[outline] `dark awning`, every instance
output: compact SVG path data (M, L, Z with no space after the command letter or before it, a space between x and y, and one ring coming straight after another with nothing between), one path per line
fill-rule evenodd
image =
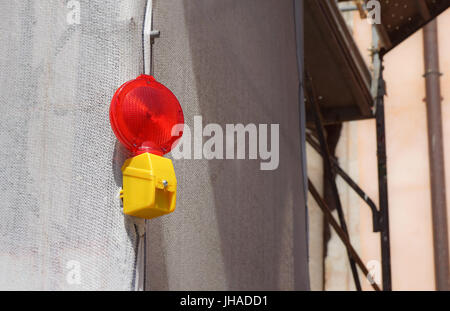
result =
M373 100L370 91L371 75L348 29L335 1L329 0L322 1L314 0L305 0L305 61L306 69L313 80L313 84L320 99L320 106L326 123L336 123L373 117L371 110ZM387 53L445 10L450 6L450 0L398 0L392 1L380 0L381 8L381 24L377 26L381 41L381 54Z
M361 55L339 10L335 1L305 0L305 65L309 75L313 80L313 84L320 99L321 110L326 123L336 123L346 121L364 119L373 117L371 110L373 102L370 91L371 75Z
M450 5L450 0L397 0L393 1L380 1L381 7L381 25L376 26L382 40L382 54L385 54L398 45L426 24L448 8Z

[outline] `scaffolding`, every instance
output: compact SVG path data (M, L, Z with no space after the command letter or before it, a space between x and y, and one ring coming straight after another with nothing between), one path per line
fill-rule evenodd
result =
M308 178L308 190L324 214L326 222L335 230L338 236L345 246L355 286L359 292L362 288L357 269L359 268L376 291L392 291L392 285L389 225L388 182L386 150L384 100L386 93L386 86L383 76L383 56L413 33L424 26L450 6L448 1L441 0L437 1L419 0L408 2L403 0L395 5L388 2L383 2L379 5L383 13L380 24L372 24L372 65L373 69L370 88L372 99L370 116L367 115L367 104L359 102L353 105L360 108L360 115L348 114L349 109L341 107L342 113L333 113L331 119L328 112L337 107L323 105L317 90L323 92L324 84L320 84L320 73L316 74L318 69L306 61L304 83L305 98L308 114L310 132L306 134L306 142L323 157L324 171L324 176L331 203L321 197L315 185ZM364 191L339 165L327 141L325 123L337 123L368 118L375 119L376 125L378 186L379 203L377 207L374 202ZM375 282L360 257L351 244L336 182L338 174L346 183L369 207L372 215L373 232L380 234L382 280L382 285L381 289ZM332 14L335 10L330 3L313 4L327 17L327 21L342 32L342 20L329 21L337 18ZM365 5L368 1L355 1L355 6L347 7L343 11L359 11L361 18L367 17ZM352 62L347 60L352 57L346 57L347 64L353 64L353 73L361 78L363 75L358 57ZM345 42L336 44L339 50L346 44L348 50L354 49L354 45ZM344 30L344 35L333 33L335 41L345 41L346 37ZM334 218L330 204L337 210L338 221ZM393 19L397 14L399 9L403 15L401 19ZM355 53L350 51L345 53L353 57ZM308 49L304 55L308 56ZM360 82L359 87L364 87Z
M344 180L370 208L372 215L373 231L380 233L382 260L382 274L383 290L388 291L392 290L390 258L389 221L388 217L387 182L386 152L385 135L384 105L385 85L382 74L382 62L381 60L378 81L378 89L376 99L376 110L374 114L377 125L378 180L379 190L379 208L377 208L374 202L338 164L338 162L330 152L326 141L326 137L323 119L320 109L312 78L306 72L305 83L305 87L306 101L312 111L315 125L314 135L307 133L306 140L324 159L324 166L325 176L331 187L332 196L338 214L339 222L335 220L328 205L320 196L312 182L308 178L308 188L311 194L325 215L328 224L332 226L346 247L349 261L356 289L359 291L362 289L357 270L357 265L371 284L374 290L379 291L381 290L372 278L367 268L351 244L343 211L340 200L336 182L336 175L341 176Z

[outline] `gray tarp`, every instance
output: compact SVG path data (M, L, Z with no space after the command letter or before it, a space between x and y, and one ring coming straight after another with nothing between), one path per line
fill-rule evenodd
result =
M108 116L109 103L116 88L141 73L142 63L141 33L145 1L80 1L80 24L67 24L67 1L1 1L0 9L0 289L134 289L136 280L136 220L123 216L117 194L121 185L120 167L127 155L117 142L110 128ZM293 0L191 0L154 0L154 28L161 30L161 37L156 40L153 57L155 77L170 88L179 99L184 110L186 122L191 128L194 115L202 115L204 123L269 123L280 123L280 165L277 171L260 171L260 160L174 160L178 181L178 208L173 214L148 222L147 288L154 290L249 289L308 289L304 182L299 127L298 79ZM79 285L67 280L74 271L80 274Z

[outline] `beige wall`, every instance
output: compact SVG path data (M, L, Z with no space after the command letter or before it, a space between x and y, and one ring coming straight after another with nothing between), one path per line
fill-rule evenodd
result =
M422 31L419 31L388 54L385 58L385 75L388 95L386 99L386 132L388 167L389 197L393 286L393 290L434 290L433 246L432 233L429 174L427 130L424 78ZM378 203L376 155L375 120L354 122L357 139L353 143L357 145L358 172L357 176L359 183L374 201ZM443 115L446 159L447 193L450 193L450 54L450 37L448 33L450 26L450 11L448 10L438 18L441 70L444 74L442 79ZM354 208L359 207L360 245L364 261L380 260L379 235L372 233L371 214L364 202L360 201ZM370 45L370 28L365 21L360 21L358 16L355 16L354 36L367 60L369 59L367 50ZM366 289L370 288L368 282L363 282ZM341 143L348 144L348 140L344 138ZM350 135L346 131L343 135Z
M388 95L385 100L386 112L386 140L387 144L391 247L391 258L393 285L393 290L435 290L432 226L430 194L427 129L423 54L423 31L419 31L385 56L385 77ZM336 151L340 164L378 205L378 192L375 120L345 123L340 141ZM322 254L321 242L316 236L323 229L320 220L320 212L309 197L310 217L310 269L312 289L339 290L354 290L354 285L345 249L342 243L333 231L328 246L327 257L324 262L324 285L320 281L322 274L320 254ZM356 196L339 177L337 182L352 242L366 264L380 262L380 235L372 232L372 218L370 210L366 204ZM443 101L442 103L447 192L450 197L450 37L447 33L450 29L450 9L438 17L440 64L443 75L441 82ZM370 50L372 39L371 26L356 13L351 21L346 14L347 21L353 32L354 37L369 67L371 66ZM308 173L311 178L320 180L322 172L320 168L322 162L313 151L308 150ZM370 284L360 275L364 290L371 290Z
M308 217L309 259L310 287L312 291L321 291L324 289L323 274L324 276L323 230L324 217L322 212L308 191ZM307 145L307 158L308 176L317 189L322 195L323 192L323 167L321 157L313 148Z
M325 290L331 291L336 290L355 290L354 280L349 266L347 253L343 243L334 231L331 228L331 237L327 249L327 256L325 260ZM358 179L359 170L358 147L354 142L358 140L357 122L343 124L340 141L336 150L339 160L340 166L351 176L356 180ZM359 226L360 222L360 209L354 207L359 205L359 197L353 190L348 187L344 180L338 177L337 182L338 189L351 241L353 246L359 254L361 251L360 230ZM338 219L337 211L333 211L334 217ZM364 276L360 273L360 280L364 280Z

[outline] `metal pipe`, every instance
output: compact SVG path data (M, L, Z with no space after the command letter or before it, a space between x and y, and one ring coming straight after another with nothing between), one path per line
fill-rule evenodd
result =
M379 217L379 213L375 204L372 200L358 185L344 170L340 167L336 158L331 158L331 163L336 173L340 175L343 179L360 197L360 198L364 200L371 210L372 214L373 222L373 232L380 232L378 221ZM306 140L323 158L323 154L319 144L314 140L310 134L306 134Z
M383 291L392 291L391 266L390 243L389 213L388 200L387 160L386 151L385 126L384 97L386 93L385 88L385 82L383 76L383 59L379 58L379 71L375 112L376 122L377 152L378 179L379 197L379 217L378 222L380 230L382 270ZM377 53L376 57L380 57L378 53Z
M323 212L327 221L333 228L345 246L349 255L359 267L363 273L368 279L371 285L375 291L382 291L372 278L367 268L353 247L351 243L347 233L340 227L338 223L334 218L330 209L325 202L320 196L317 190L311 181L308 178L308 187L309 191L317 203L319 207Z
M325 174L326 178L325 182L328 180L331 189L331 193L337 211L340 224L344 233L349 237L348 231L342 207L339 196L339 194L336 183L336 177L333 173L331 162L331 156L326 142L325 133L322 117L319 105L316 100L314 89L312 83L311 78L308 74L308 70L306 70L305 76L305 83L307 100L313 113L316 129L323 155ZM357 292L362 290L355 262L349 252L348 254L349 261ZM326 187L325 183L324 187Z
M427 114L430 175L432 215L434 250L435 274L436 290L450 290L449 263L448 231L446 197L444 153L441 108L441 96L439 62L437 26L437 21L433 19L424 29L423 33L425 70Z

